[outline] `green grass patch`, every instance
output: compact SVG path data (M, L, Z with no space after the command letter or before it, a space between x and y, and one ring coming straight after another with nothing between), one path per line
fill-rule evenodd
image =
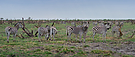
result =
M91 47L88 45L84 45L84 47Z
M46 52L43 52L43 54L52 54L52 53L48 51L44 51Z

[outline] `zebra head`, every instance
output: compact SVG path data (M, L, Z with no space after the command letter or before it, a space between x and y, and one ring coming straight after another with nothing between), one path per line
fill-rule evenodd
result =
M14 25L14 26L18 27L23 28L23 24L20 22L19 22Z
M89 27L89 22L85 21L86 22L82 22L82 26L85 27Z
M87 30L89 26L89 22L85 21L86 22L82 22L82 28L85 32Z
M107 23L104 23L104 24L108 31L111 27L111 24Z

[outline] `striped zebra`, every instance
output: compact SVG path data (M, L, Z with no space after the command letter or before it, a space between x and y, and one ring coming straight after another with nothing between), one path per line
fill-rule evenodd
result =
M106 36L107 30L108 30L112 27L111 26L109 23L105 23L103 24L102 22L102 25L93 27L92 29L93 31L93 42L94 40L94 36L97 34L95 33L102 34L102 37L104 37L106 42Z
M49 37L50 26L48 25L46 25L45 29L44 27L39 27L38 30L39 35L38 33L39 42L42 41L41 35L42 37L44 35L46 39L47 37L47 41Z
M52 35L53 37L53 42L55 40L54 37L57 33L58 32L56 28L53 26L55 24L53 23L51 27L50 26L50 31L51 41L52 39Z
M117 22L117 23L112 29L112 35L113 37L115 33L117 33L117 37L119 37L123 35L121 31L121 29L124 24L123 22Z
M76 41L77 39L78 34L81 42L81 38L83 34L84 39L84 43L85 43L85 39L89 25L89 22L82 22L82 26L79 27L69 26L66 27L67 31L66 29L66 33L68 37L68 39L69 37L71 41L71 34L74 33L76 37Z
M23 28L23 24L21 22L17 22L19 23L16 23L14 27L9 27L9 26L5 28L5 32L7 36L7 43L9 43L9 37L11 33L13 36L13 41L15 41L14 37L15 39L19 28Z

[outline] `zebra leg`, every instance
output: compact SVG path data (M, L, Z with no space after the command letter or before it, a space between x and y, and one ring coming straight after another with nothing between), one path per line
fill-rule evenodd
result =
M52 34L50 32L51 39L52 41Z
M106 43L106 33L103 33L102 37L103 37L105 41ZM102 39L102 41L103 41L103 40Z
M75 37L76 35L76 40L77 42L77 37L78 35L76 33Z
M50 31L51 40L52 40L52 36L53 32L51 28Z
M85 43L86 33L83 34L84 39L84 43Z
M117 35L118 38L120 36L120 32L118 30Z
M45 36L45 39L43 40L47 39L47 34L43 35Z
M114 38L115 31L112 31L112 35Z
M67 33L68 39L69 41L69 37L71 41L71 35L72 33L67 32L68 34Z
M7 43L9 43L9 39L10 33L7 33Z
M93 33L93 43L94 41L94 37L96 33L94 31Z
M13 42L15 42L16 34L14 34L13 37Z
M41 34L40 33L38 34L39 42L43 39L41 39Z
M81 42L82 33L80 33L80 38L79 36Z
M71 32L69 35L70 40L71 42Z
M53 34L53 42L55 39L54 40L55 33L53 33Z

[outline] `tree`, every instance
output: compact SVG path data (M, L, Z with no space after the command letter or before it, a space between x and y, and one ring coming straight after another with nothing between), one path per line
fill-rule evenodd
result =
M5 18L0 18L1 20L0 19L0 24L4 23L1 21Z

